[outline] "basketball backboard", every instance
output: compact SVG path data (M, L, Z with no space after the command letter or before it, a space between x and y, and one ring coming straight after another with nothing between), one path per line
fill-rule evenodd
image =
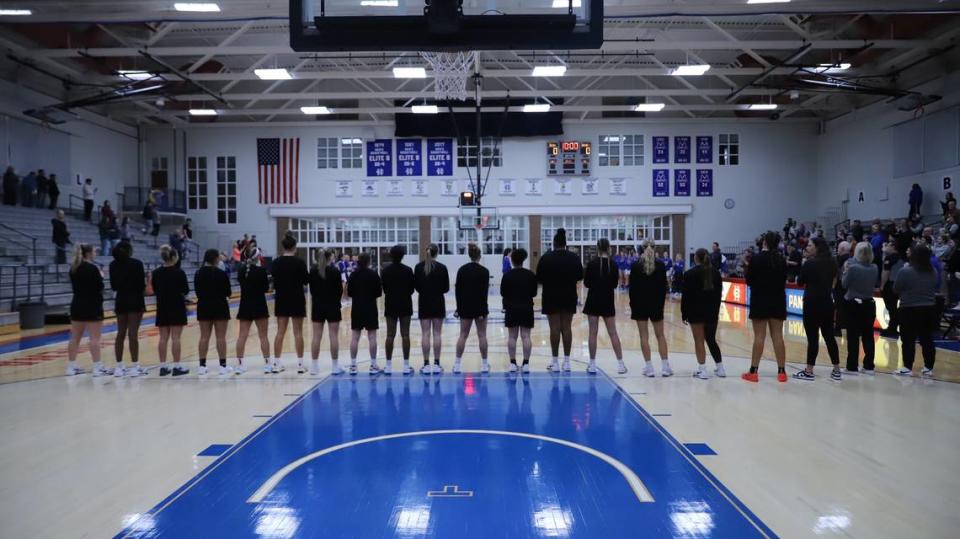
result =
M290 0L291 47L297 51L433 51L573 49L599 48L603 39L603 0Z
M488 206L460 206L459 211L458 228L461 230L468 230L472 229L479 230L497 230L501 227L496 207Z

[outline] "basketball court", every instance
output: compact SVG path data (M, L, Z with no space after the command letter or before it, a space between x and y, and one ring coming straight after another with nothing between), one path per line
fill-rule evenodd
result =
M814 380L780 382L768 340L756 384L745 382L753 338L741 257L760 234L794 218L829 240L833 251L857 223L895 226L904 217L912 184L922 187L921 219L947 268L950 214L945 198L960 170L960 1L606 0L300 0L191 3L74 0L0 3L0 137L6 165L17 169L19 200L0 211L0 537L160 537L357 538L392 537L953 538L959 529L960 357L956 279L944 272L945 309L932 375L899 375L903 343L883 335L895 326L886 297L876 292L875 374L845 375L836 383L821 339ZM159 244L183 241L183 267L191 283L205 249L222 250L234 286L229 309L235 319L240 298L233 253L238 241L256 240L269 267L287 234L298 240L296 254L312 265L330 249L345 270L363 252L377 271L390 264L390 248L401 245L412 268L433 243L452 277L442 329L441 375L422 375L421 332L416 312L411 327L411 375L402 375L399 336L391 374L371 374L366 338L360 338L357 375L334 375L325 327L317 373L299 373L292 334L283 342L282 373L265 374L255 329L247 342L243 374L217 374L214 343L207 354L211 374L198 375L200 327L191 302L182 341L187 376L160 377L153 298L138 333L144 377L66 376L70 266L56 263L47 201L33 205L26 173L40 169L56 175L73 242L100 244L102 229L82 217L84 177L94 179L96 217L108 203L131 222L133 254L153 270ZM692 267L694 250L716 246L724 274L718 336L727 377L717 376L708 354L709 379L697 379L693 339L674 292L666 297L664 326L673 376L663 377L656 341L652 341L655 377L645 377L641 341L625 288L615 290L616 322L627 372L619 374L611 340L601 327L595 375L589 374L588 318L574 315L570 372L550 372L549 326L537 295L530 373L510 373L501 286L505 249L526 249L533 270L561 227L584 266L598 255L603 237L619 257L650 244L661 261ZM490 275L488 324L490 372L482 372L476 332L467 341L462 374L451 373L460 323L452 287L473 243ZM807 364L802 287L788 283L785 336L788 376ZM101 352L105 366L114 367L117 324L108 282ZM349 366L351 301L344 297L338 362ZM378 363L385 361L384 301L379 299ZM227 331L228 365L236 367L237 321ZM84 339L77 362L88 371L93 357ZM312 328L307 319L305 359L309 365ZM101 252L93 261L105 269L112 259ZM588 291L578 287L578 310Z

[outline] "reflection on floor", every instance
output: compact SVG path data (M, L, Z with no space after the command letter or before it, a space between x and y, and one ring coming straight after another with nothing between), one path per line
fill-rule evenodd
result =
M532 374L522 378L505 376L505 335L492 297L491 362L497 371L487 376L449 374L457 322L444 326L443 358L449 372L438 379L417 376L330 378L328 351L321 353L321 375L264 375L253 369L242 376L159 378L154 373L138 379L62 377L66 344L55 337L29 348L30 339L0 341L0 381L0 401L0 537L103 537L123 531L142 537L195 535L240 537L337 536L485 536L734 536L953 537L960 517L947 501L955 497L960 467L954 451L960 444L960 384L887 375L847 377L840 384L828 380L825 353L820 356L816 382L775 383L772 362L762 364L760 384L746 384L736 377L746 367L751 335L743 309L726 306L720 337L730 378L693 379L692 344L671 302L667 327L674 378L642 378L637 328L622 314L618 323L630 372L625 375L584 375L586 322L577 316L573 373L557 377L543 373L549 358L545 320L537 320ZM806 347L799 321L786 324L789 360L802 364ZM899 365L899 343L880 338L876 363L886 371ZM938 351L937 378L960 380L956 352ZM156 366L155 327L141 329L143 363ZM184 336L185 361L195 371L197 330L193 321ZM601 336L599 366L607 373L617 372L606 336ZM467 372L479 369L474 336L463 359ZM455 433L401 436L359 443L382 435L451 430ZM319 455L278 475L285 466L342 444L350 446ZM112 334L104 342L104 361L112 363ZM348 357L345 330L341 330L341 359ZM284 362L294 365L289 336ZM420 358L415 328L413 358ZM89 366L89 353L83 352L80 365ZM253 336L247 350L258 350Z

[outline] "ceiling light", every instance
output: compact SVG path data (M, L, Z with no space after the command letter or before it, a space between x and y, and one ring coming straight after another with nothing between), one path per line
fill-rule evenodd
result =
M193 116L215 116L219 113L214 109L189 109L189 114Z
M272 68L270 69L255 69L254 72L261 80L287 80L292 79L291 75L285 68Z
M141 81L150 79L156 76L155 74L144 70L117 70L117 75L123 78L136 81Z
M299 108L304 114L313 115L321 115L330 114L331 112L329 108L325 106L304 106Z
M832 72L843 71L847 70L851 68L851 63L823 63L818 66L823 70L820 72Z
M361 0L360 5L367 7L399 7L399 0Z
M776 110L779 106L776 104L768 103L766 104L762 103L760 104L752 104L749 106L749 110L763 111L770 110Z
M639 112L659 112L665 107L665 103L643 103L635 106L634 111Z
M550 104L542 103L537 103L535 104L527 104L523 106L523 112L528 113L526 112L533 113L548 112L551 108Z
M394 78L426 78L426 70L422 67L395 67L392 69Z
M792 0L747 0L747 4L762 4L783 3L788 3Z
M32 15L32 11L29 9L0 9L0 16L27 16Z
M435 105L412 105L412 112L415 114L438 114L438 107Z
M569 0L553 0L551 7L554 8L569 8L570 4ZM581 0L573 0L572 5L573 8L578 8L582 6Z
M532 76L539 77L544 77L563 76L568 68L563 65L550 65L548 66L535 66L532 72Z
M175 3L173 8L177 11L186 12L221 12L220 7L215 3Z
M706 63L702 65L685 65L679 66L672 71L670 75L679 76L701 76L712 67Z

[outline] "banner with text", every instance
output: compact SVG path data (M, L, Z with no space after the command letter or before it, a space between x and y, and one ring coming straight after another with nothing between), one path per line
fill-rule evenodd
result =
M675 151L674 162L683 164L690 163L691 156L690 154L691 150L690 146L691 142L691 136L676 136L674 139L674 145Z
M691 194L691 182L690 175L691 171L688 169L676 169L674 172L674 196L678 196L689 197Z
M712 164L713 149L712 136L696 136L697 148L697 157L696 162L699 164Z
M428 171L428 176L451 176L453 173L453 139L427 139Z
M397 139L397 146L396 158L397 166L397 176L406 177L422 176L422 139Z
M697 197L713 197L713 173L712 169L697 169Z
M653 197L669 197L669 169L655 169L652 171L653 175Z
M665 136L652 136L653 158L653 163L658 164L669 163L669 137Z
M392 139L377 139L366 142L367 161L367 176L374 177L388 177L393 175L392 160L392 151L393 143Z

